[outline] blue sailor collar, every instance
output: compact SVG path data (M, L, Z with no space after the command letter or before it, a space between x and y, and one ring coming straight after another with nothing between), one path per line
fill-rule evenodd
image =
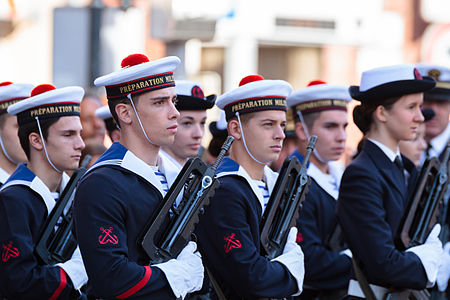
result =
M262 209L262 214L264 211L264 199L263 195L256 182L250 176L245 169L229 157L225 157L222 161L217 171L217 176L218 178L226 176L235 175L239 176L245 179L258 199ZM272 192L275 184L278 177L278 173L274 172L266 165L264 168L264 176L263 180L267 185L269 193L270 195Z
M153 168L130 151L119 142L114 142L110 148L103 154L87 172L91 171L98 167L107 165L118 166L123 168L142 177L148 182L158 189L162 196L165 195L164 189L159 179L154 172ZM170 187L176 177L173 170L164 165L167 164L167 160L162 159L159 156L158 163L159 171L165 175L169 186Z
M7 181L11 174L7 173L6 171L1 168L0 169L0 185L3 184Z
M328 164L330 174L326 174L321 171L318 167L313 164L315 163L310 163L308 168L307 173L310 177L314 179L319 186L332 197L336 200L338 199L340 183L344 170L343 165L336 161L329 161Z
M21 163L14 172L0 189L0 191L10 186L17 185L27 186L28 187L39 195L45 204L47 209L47 215L49 215L55 205L56 202L51 193L49 189L42 180L38 177L27 167L26 163ZM65 173L63 173L61 185L59 194L64 190L64 189L70 179L70 177Z

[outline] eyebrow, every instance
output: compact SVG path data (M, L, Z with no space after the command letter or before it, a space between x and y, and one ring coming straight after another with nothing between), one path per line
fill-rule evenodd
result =
M178 98L177 97L176 95L172 97L168 96L163 96L151 98L147 99L151 101L165 100L174 98Z
M278 122L278 120L274 119L266 118L268 119L263 119L259 121L261 122L265 122L269 121L270 122ZM280 122L287 122L287 120L283 120Z

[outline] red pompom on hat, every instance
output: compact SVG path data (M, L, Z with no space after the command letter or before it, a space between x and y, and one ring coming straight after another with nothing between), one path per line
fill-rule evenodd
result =
M0 86L7 86L12 84L12 82L8 81L4 82L2 82L1 81Z
M94 84L97 86L105 86L107 97L109 101L128 97L128 95L137 95L159 89L174 87L175 83L173 72L180 63L180 58L173 56L166 57L159 59L150 61L146 55L140 54L131 54L124 58L121 64L122 68L114 72L95 79Z
M49 84L43 84L36 86L31 92L31 97L41 94L45 92L47 92L51 90L55 90L56 89L53 85Z
M317 85L324 84L328 84L324 81L320 80L313 80L309 82L307 86L307 87Z
M244 85L248 83L257 81L264 80L263 76L259 75L250 75L241 79L239 86L240 86Z
M148 62L150 61L148 57L146 55L142 54L131 54L123 59L121 63L121 67L124 68L125 68Z

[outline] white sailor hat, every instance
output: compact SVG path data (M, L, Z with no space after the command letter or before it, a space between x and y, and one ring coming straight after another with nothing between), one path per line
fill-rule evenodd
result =
M97 108L94 115L102 119L105 123L106 129L110 132L118 128L114 119L112 116L110 109L108 105L104 105L104 106Z
M180 62L179 58L175 56L170 56L153 61L149 61L148 57L142 54L131 54L122 60L121 65L122 69L95 79L94 84L97 86L105 86L108 100L120 99L125 97L129 94L133 94L137 95L143 93L159 89L175 86L173 72Z
M11 82L2 82L0 85L0 114L7 113L7 108L13 104L29 97L30 93L34 86L30 84L15 84Z
M360 86L351 86L349 90L352 97L353 98L362 102L381 101L390 98L404 95L424 92L432 89L435 85L435 81L430 77L423 77L415 67L411 64L399 64L401 65L386 66L368 70L362 73L361 82Z
M95 110L95 116L96 116L104 120L109 119L107 118L112 118L112 114L111 113L108 105L105 105L100 107Z
M292 87L288 82L281 80L267 80L259 75L250 75L242 79L239 84L239 87L220 96L216 102L217 106L225 111L227 122L238 113L241 115L244 114L258 111L269 110L280 110L285 111L287 110L286 99L292 91Z
M305 114L327 110L347 110L347 105L352 99L349 93L348 86L338 85L332 85L320 80L314 80L309 83L306 88L293 92L287 99L287 105L295 111L300 111Z
M211 122L209 126L209 129L211 133L214 137L227 137L228 133L227 128L227 122L225 116L225 112L221 109L220 112L218 120L216 121Z
M175 91L177 95L177 102L176 107L178 111L185 110L204 110L212 108L216 99L216 95L214 94L205 97L202 89L199 83L194 81L184 80L176 80Z
M16 103L8 107L8 114L17 115L17 119L19 126L34 121L37 116L40 120L45 119L66 116L80 116L80 103L84 95L83 87L73 86L56 89L53 85L47 84L43 84L35 87L31 92L30 97L22 101Z
M419 63L416 67L418 69L422 76L429 76L436 80L436 87L424 93L424 99L425 101L429 100L448 101L450 100L450 69L446 67L442 66L435 65L423 63Z

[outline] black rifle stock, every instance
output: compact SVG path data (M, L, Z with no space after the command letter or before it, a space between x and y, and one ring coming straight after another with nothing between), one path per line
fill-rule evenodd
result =
M60 196L41 230L40 238L38 240L35 247L35 252L39 259L45 264L52 265L58 263L64 262L70 259L77 246L77 243L72 233L72 226L73 220L72 216L73 210L73 202L69 203L73 198L75 189L78 182L85 173L87 165L88 165L91 159L91 155L86 155L79 168L75 170ZM62 221L55 231L55 227L59 220Z
M443 160L440 164L436 156L425 161L414 186L413 192L410 195L405 213L401 221L395 241L397 247L403 250L415 246L424 244L432 228L437 221L439 207L444 208L444 198L448 185L448 171L447 166L450 154L450 144L447 145ZM440 221L445 223L445 220Z
M152 264L165 262L173 258L176 258L189 241L195 225L199 220L199 215L209 203L210 199L219 185L219 181L215 177L217 168L226 153L230 148L234 138L229 136L223 145L220 153L214 165L209 167L204 163L198 157L189 159L170 188L156 212L149 221L138 242L141 245L148 256ZM184 189L182 199L178 205L174 208L174 204L181 190ZM173 212L168 225L163 224L168 218L170 210Z
M296 157L287 158L284 162L265 210L260 224L261 246L263 254L270 260L282 254L290 228L296 225L300 209L307 193L310 180L307 174L307 166L310 156L314 149L317 140L317 136L312 136L309 141L306 154L301 165Z

